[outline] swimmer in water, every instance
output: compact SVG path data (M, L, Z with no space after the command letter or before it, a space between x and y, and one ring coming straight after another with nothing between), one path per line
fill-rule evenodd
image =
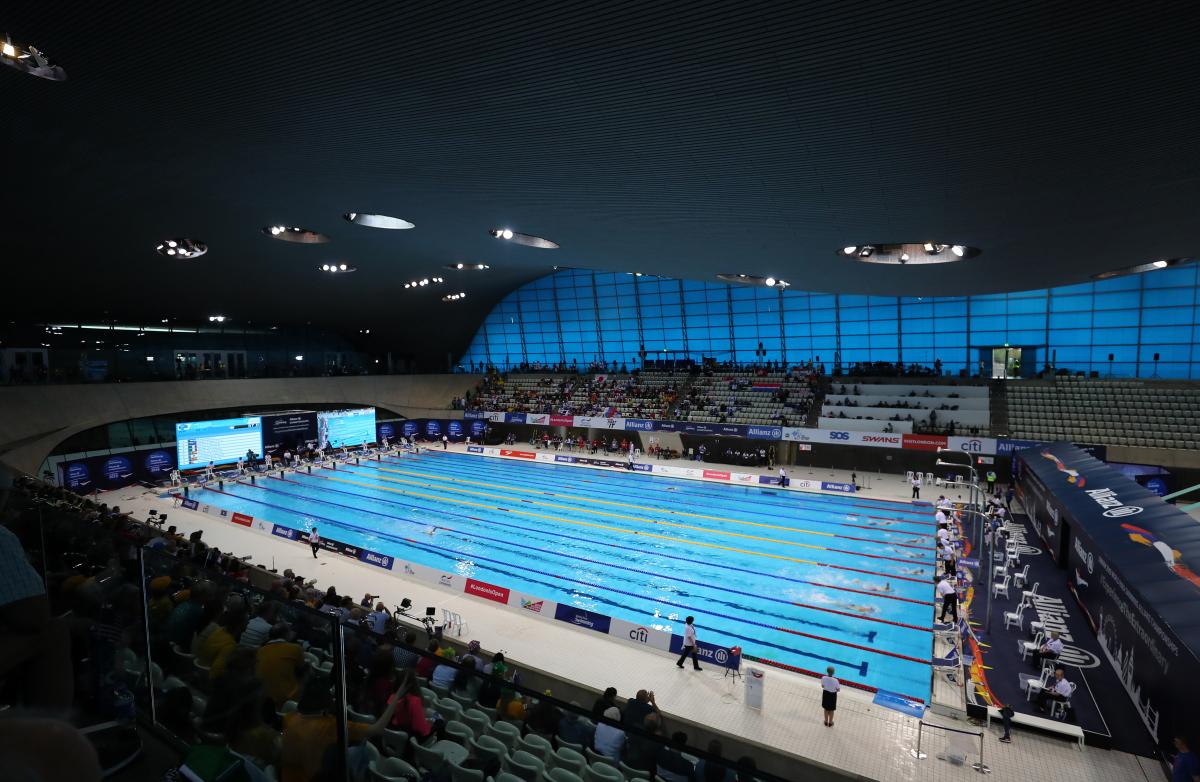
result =
M426 534L432 536L436 534L437 528L438 527L430 525L432 526L427 527L425 531Z
M900 568L900 573L907 575L925 575L926 573L925 569L911 568Z
M876 585L868 585L864 586L864 591L875 592L891 592L890 583L886 583L882 586Z

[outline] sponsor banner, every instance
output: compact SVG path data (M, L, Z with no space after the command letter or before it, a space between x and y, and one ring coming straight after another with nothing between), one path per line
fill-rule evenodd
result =
M467 450L471 453L484 453L484 448L480 446L468 446Z
M871 447L898 448L903 447L903 434L890 434L871 432L830 432L840 434L847 434L846 444L861 445Z
M446 432L451 440L456 441L463 439L464 433L463 422L457 419L453 419L446 422Z
M625 429L635 431L655 431L656 427L656 422L652 420L636 419L625 419Z
M386 570L391 570L394 560L392 556L370 551L360 549L358 553L358 559L362 562L376 566Z
M611 618L605 615L568 605L558 604L555 610L554 619L573 625L605 634L609 634L611 623Z
M434 419L425 420L424 433L427 438L434 439L439 439L442 435L442 425L441 421Z
M952 450L981 455L997 455L998 444L1006 441L998 441L992 438L952 436L947 438L948 442L946 447Z
M1012 456L1014 452L1025 449L1038 447L1042 444L1037 441L1004 438L996 441L996 450L995 452L997 456Z
M748 425L746 428L746 437L753 439L782 440L783 428L779 426L764 426Z
M318 436L318 418L316 412L310 413L291 413L262 415L261 420L263 439L263 450L265 454L280 455L286 450L295 451L300 444L315 441Z
M503 412L490 412L485 415L489 421L496 423L505 423L507 419L507 414Z
M763 485L780 485L780 481L779 477L770 475L760 475L758 478L758 482Z
M489 414L483 411L470 411L464 411L464 418L469 420L472 419L486 419Z
M701 663L716 665L726 668L737 668L739 658L730 654L728 648L697 640L697 655ZM683 635L672 635L669 650L673 654L681 654L683 650Z
M192 510L198 510L199 504L197 500L185 498L181 500L181 506L187 509Z
M469 578L467 578L464 587L464 593L503 604L507 605L510 595L510 590L506 587L499 586Z
M593 427L622 431L625 429L625 419L614 417L597 418L593 418Z
M418 422L413 420L407 420L402 423L402 435L407 438L412 438L416 436L420 429Z
M754 474L734 472L730 474L730 479L732 482L746 484L757 484L759 475Z
M500 456L504 457L524 459L532 460L536 459L536 454L532 452L511 450L507 449L500 449Z
M731 476L730 472L704 469L702 474L704 478L718 480L729 480Z
M610 621L609 636L618 640L663 651L669 651L671 638L670 634L650 627L616 618L612 618Z
M533 425L549 425L550 421L550 417L549 414L534 414L526 414L526 423Z
M945 436L921 434L912 434L906 433L901 435L901 447L908 450L931 451L947 448L949 439Z
M803 442L807 443L816 442L825 442L826 440L821 435L825 430L796 427L783 427L781 440L791 442Z
M390 441L395 439L395 426L391 422L377 423L376 442L382 442L385 438Z
M143 465L147 474L150 478L152 482L160 479L174 468L175 464L175 453L165 450L155 450L146 454L143 460Z
M550 415L549 420L550 425L555 426L574 426L574 416L568 415Z
M548 453L537 453L536 460L540 462L555 462L556 460L555 455Z
M560 455L555 455L554 460L555 462L564 463L574 463L578 460L574 456Z
M508 604L509 608L524 614L531 614L546 619L553 619L557 605L555 602L538 597L515 592L511 592Z
M526 423L527 414L523 413L506 413L502 420L507 423L511 423L522 424Z
M486 434L488 423L486 420L475 419L470 421L470 436L478 438Z
M852 483L826 482L823 481L820 488L825 491L829 491L845 493L855 493L856 488Z
M61 476L60 483L73 491L89 491L93 488L90 471L86 462L82 461L68 463L60 466Z
M298 532L292 529L281 525L276 524L272 526L271 534L290 540L298 540Z
M230 520L234 523L243 526L249 527L253 525L253 517L239 512L234 512L232 515Z
M642 472L653 472L653 465L646 463L636 463L636 462L632 465L633 471Z

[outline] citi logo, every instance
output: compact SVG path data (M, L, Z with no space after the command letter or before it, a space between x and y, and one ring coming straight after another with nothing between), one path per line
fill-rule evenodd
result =
M979 440L973 439L960 444L960 450L968 452L982 452L982 442Z
M1117 497L1114 491L1107 488L1085 490L1085 493L1105 509L1103 515L1110 518L1120 518L1140 514L1144 509L1139 506L1124 505Z
M630 630L628 634L630 639L639 643L647 643L649 639L649 632L647 628L643 627L637 627Z

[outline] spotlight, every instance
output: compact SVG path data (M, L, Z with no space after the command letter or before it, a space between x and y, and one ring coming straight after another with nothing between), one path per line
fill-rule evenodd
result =
M3 55L9 57L16 57L16 50L11 42L6 41L3 45Z
M168 246L173 248L177 246L177 242L173 240L168 240L167 243Z
M329 271L329 265L327 264L323 264L321 268L323 272L324 271Z
M487 265L480 263L482 264L477 264L477 269L481 270L485 270L489 268Z
M305 356L301 355L296 355L295 357L294 355L294 360L299 361L303 361Z
M169 249L165 252L169 255L174 255L176 254L176 250L172 249Z
M767 287L775 287L776 283L776 279L772 277L767 277L764 282Z
M963 257L965 253L965 248L961 245L952 245L951 250L955 255L959 257Z
M505 228L501 232L501 237L507 240L512 239L513 235L513 230Z
M347 266L345 263L341 263L339 267L340 270L343 271L347 270Z
M870 257L874 252L875 248L870 245L866 245L861 247L858 251L858 256L863 258Z
M925 252L932 255L940 254L947 246L943 244L930 242L925 242L923 245Z
M849 256L855 254L858 250L858 246L847 246L842 249L843 254Z
M464 264L462 263L457 263L456 266L456 268L461 270L462 269L464 268Z
M1157 269L1165 268L1169 265L1168 261L1164 260L1156 260L1150 265Z
M273 235L277 235L281 232L280 228L276 226L272 226L270 229L271 234Z
M900 259L901 263L905 263L910 259L910 255L907 253L903 253L900 255Z

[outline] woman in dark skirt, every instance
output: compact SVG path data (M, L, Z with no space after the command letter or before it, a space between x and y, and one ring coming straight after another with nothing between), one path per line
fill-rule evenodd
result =
M822 694L822 707L824 711L824 725L831 728L834 723L834 715L837 703L837 694L841 687L840 682L833 674L835 670L833 666L828 666L826 675L821 678Z

